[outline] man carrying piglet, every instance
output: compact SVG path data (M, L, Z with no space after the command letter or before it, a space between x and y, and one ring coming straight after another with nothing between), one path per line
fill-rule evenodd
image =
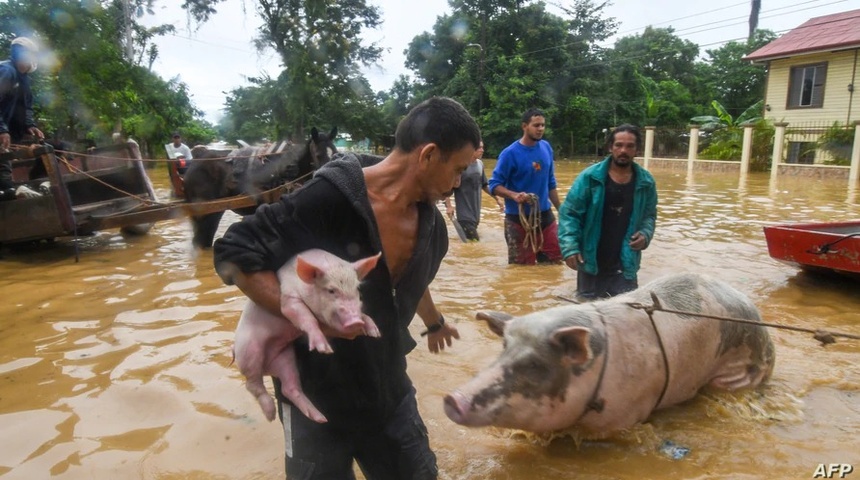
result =
M353 478L352 463L355 459L367 479L431 479L437 476L436 461L417 408L414 388L406 372L406 356L416 345L407 328L417 312L428 328L428 347L435 353L459 335L454 327L445 323L427 290L448 248L447 227L435 204L451 194L463 171L471 163L481 139L477 124L460 104L448 98L434 97L416 106L398 125L393 152L384 158L348 155L327 164L302 188L274 204L261 206L255 214L234 225L214 244L216 270L227 284L236 284L252 301L274 314L280 314L280 290L275 271L295 254L316 247L351 262L383 252L377 266L365 276L360 289L365 313L379 327L380 337L330 338L332 354L310 351L305 338L296 340L295 351L301 385L310 401L326 416L328 423L315 423L286 401L276 380L279 416L284 425L287 475L291 478ZM340 335L348 337L358 335L358 330Z

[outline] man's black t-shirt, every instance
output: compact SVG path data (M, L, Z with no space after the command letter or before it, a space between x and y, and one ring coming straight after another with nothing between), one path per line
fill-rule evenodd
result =
M605 187L601 234L597 252L598 274L609 273L621 269L620 253L623 242L628 241L625 237L629 224L632 212L635 187L635 177L628 182L623 184L616 183L608 174Z

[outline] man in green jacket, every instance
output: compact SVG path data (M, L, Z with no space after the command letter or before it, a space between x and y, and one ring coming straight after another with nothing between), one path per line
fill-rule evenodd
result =
M614 296L638 288L637 275L640 266L641 252L650 244L655 230L657 198L656 185L652 175L633 161L642 144L641 132L636 126L625 124L614 128L606 143L611 155L581 172L570 189L560 210L559 227L559 238L562 255L567 266L577 271L577 291L580 298L591 299Z

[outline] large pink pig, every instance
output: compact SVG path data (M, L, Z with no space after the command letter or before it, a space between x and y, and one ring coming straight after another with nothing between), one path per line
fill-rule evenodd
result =
M275 405L263 382L263 375L272 375L280 378L282 393L310 419L322 423L327 420L303 393L298 377L293 341L304 333L308 335L309 349L331 354L331 348L320 328L318 320L339 332L352 332L361 327L367 336L380 337L380 332L372 319L363 313L358 289L360 281L375 267L381 254L365 258L351 263L323 250L311 249L298 254L278 270L281 292L281 316L273 315L249 299L238 323L234 340L234 358L241 372L246 378L246 387L257 399L267 418L271 421L275 416Z
M477 317L487 321L494 332L504 337L504 348L498 359L469 382L446 397L443 403L447 416L456 423L474 427L491 425L541 433L565 429L575 425L595 435L604 435L644 421L653 411L691 399L705 385L730 391L755 386L768 379L775 361L774 347L765 327L655 311L653 324L644 310L631 308L630 303L650 305L653 292L665 309L744 319L761 322L757 309L747 297L724 282L694 274L682 274L662 278L622 296L586 304L562 306L515 318L499 312L479 313Z

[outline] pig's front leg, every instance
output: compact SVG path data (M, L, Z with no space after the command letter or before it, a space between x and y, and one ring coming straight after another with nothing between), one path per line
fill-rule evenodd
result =
M319 323L317 319L307 306L299 297L286 295L281 296L281 313L288 319L298 328L307 334L308 340L309 350L316 350L322 353L333 353L333 350L319 327Z
M313 404L304 394L300 384L296 362L294 346L292 344L285 347L273 360L270 365L271 372L274 376L278 377L281 383L281 393L290 401L308 418L318 423L326 423L327 419Z
M372 318L365 314L362 314L362 319L365 323L364 332L366 336L377 338L381 337L381 333L378 327L372 319Z

